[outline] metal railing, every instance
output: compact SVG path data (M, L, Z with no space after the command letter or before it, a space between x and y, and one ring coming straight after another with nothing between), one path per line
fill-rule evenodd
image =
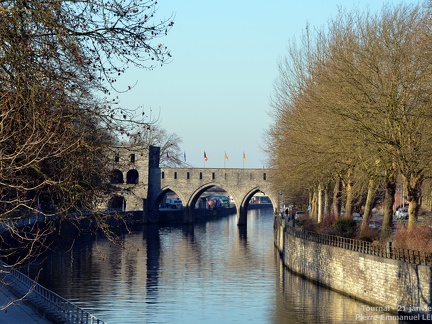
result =
M385 258L416 264L420 264L430 266L432 265L432 253L420 252L421 251L399 248L395 248L392 246L392 242L388 242L385 246L378 244L360 240L337 236L307 231L299 229L295 227L285 226L285 231L292 236L325 245L333 246L349 250ZM283 221L281 217L277 216L276 221L278 225L282 225Z
M0 275L4 284L9 286L12 290L22 294L31 303L36 307L41 309L57 322L59 323L100 324L105 324L105 322L92 315L88 312L80 308L74 304L55 293L47 289L19 271L4 262L0 261Z

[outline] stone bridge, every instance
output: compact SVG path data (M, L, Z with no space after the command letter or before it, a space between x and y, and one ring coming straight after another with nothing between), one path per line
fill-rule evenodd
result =
M148 222L159 222L159 206L163 201L164 196L169 192L176 192L183 204L183 223L193 223L197 213L195 207L201 195L206 191L216 186L226 191L234 200L237 213L237 221L239 225L246 224L248 204L251 198L257 193L261 192L268 196L274 206L278 206L279 199L278 194L273 192L270 184L269 173L267 169L225 168L160 168L159 163L160 147L150 146L149 150L126 149L122 148L116 156L116 162L113 166L113 183L119 189L116 196L111 198L107 208L120 208L124 211L143 210L143 221ZM275 212L279 212L276 207Z

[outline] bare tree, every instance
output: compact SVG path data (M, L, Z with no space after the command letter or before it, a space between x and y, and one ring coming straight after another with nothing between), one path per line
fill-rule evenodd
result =
M369 191L379 183L385 183L386 196L384 203L384 233L389 229L392 219L395 186L398 173L403 177L409 202L409 229L417 221L417 212L423 181L431 171L432 151L431 143L430 90L430 7L421 5L400 5L384 7L379 14L342 11L330 24L328 31L319 31L313 40L308 29L303 48L297 51L294 46L290 47L286 62L280 71L280 82L275 85L275 123L269 132L272 152L271 165L278 169L281 181L293 182L293 176L281 177L284 172L297 173L306 188L315 188L316 184L334 174L345 183L346 208L349 213L352 194L358 180L364 183L366 179L371 180ZM302 159L301 150L307 155L308 159Z
M151 125L143 125L140 131L137 131L131 134L130 140L130 144L135 144L147 147L151 146L151 145L160 147L160 161L161 165L170 166L179 166L184 165L183 155L180 149L180 145L182 141L180 137L173 133L169 135L166 130L160 127L160 126L156 121Z
M136 126L149 124L144 117L138 119L134 111L118 105L115 93L126 89L115 89L116 79L125 72L130 65L149 69L170 60L171 55L166 46L155 40L167 33L173 24L171 17L157 21L156 16L156 1L57 1L3 1L0 10L0 138L0 219L4 221L16 217L35 215L47 217L53 215L65 221L78 221L83 218L91 220L93 224L106 229L105 216L94 210L100 200L105 198L109 185L109 173L106 153L119 135L128 136ZM21 262L47 248L45 239L49 233L60 228L48 221L38 228L38 224L24 230L26 234L16 226L8 226L7 230L14 241L13 248L3 243L0 247L0 254L8 257L15 262Z
M387 230L391 223L397 174L400 173L406 182L410 211L409 229L413 227L417 219L417 212L422 183L426 174L430 172L430 164L432 151L430 144L431 133L430 104L430 38L430 9L420 5L412 6L400 5L393 7L386 7L377 15L352 13L341 16L332 26L332 35L337 35L332 40L331 55L328 61L333 66L322 80L336 102L344 102L344 105L334 105L334 109L339 116L355 122L360 133L358 143L367 147L370 154L375 155L375 159L383 162L387 195L385 200L384 217L384 224Z

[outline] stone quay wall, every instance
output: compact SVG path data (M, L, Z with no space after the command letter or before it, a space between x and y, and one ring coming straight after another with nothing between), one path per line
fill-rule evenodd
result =
M289 270L307 279L354 298L363 301L367 304L380 307L384 310L392 313L414 315L425 318L432 318L432 269L430 265L417 264L379 256L330 245L323 244L317 240L308 240L301 236L293 235L293 230L287 232L286 222L281 218L276 216L274 225L274 239L275 245L279 252L283 263Z

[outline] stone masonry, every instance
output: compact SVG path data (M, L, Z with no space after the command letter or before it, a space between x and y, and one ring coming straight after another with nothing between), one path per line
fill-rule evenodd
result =
M390 312L404 314L424 314L429 317L432 312L432 270L430 266L410 263L349 250L344 248L326 245L292 236L285 232L282 225L275 224L275 244L281 253L284 265L293 272L340 292L373 305L381 306Z

